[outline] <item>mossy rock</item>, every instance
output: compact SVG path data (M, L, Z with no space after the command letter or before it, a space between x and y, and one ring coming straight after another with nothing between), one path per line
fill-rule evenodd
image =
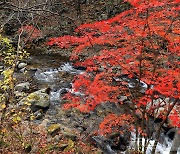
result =
M47 129L48 133L52 135L52 134L56 134L60 129L60 124L51 124Z
M34 92L30 94L25 98L20 101L19 104L22 105L26 105L31 106L32 110L32 111L36 111L40 109L47 109L49 107L50 103L49 93L48 95L46 92L47 87L46 89L42 89Z

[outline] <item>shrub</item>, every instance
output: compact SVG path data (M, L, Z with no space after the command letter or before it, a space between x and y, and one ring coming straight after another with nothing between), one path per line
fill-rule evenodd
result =
M51 38L47 44L50 45L56 45L62 48L74 47L71 58L71 60L75 61L75 65L87 67L86 72L83 74L76 76L73 86L75 92L81 92L84 96L76 96L70 93L65 96L72 101L64 105L65 110L72 107L77 108L83 112L89 112L95 109L96 106L101 103L112 102L119 104L126 105L124 102L120 101L119 96L127 96L127 99L132 102L129 114L133 117L131 123L136 129L136 134L147 139L153 130L150 130L149 126L150 122L150 117L158 118L162 118L162 121L156 135L155 142L152 153L154 153L160 136L160 132L169 115L172 114L170 117L176 118L173 123L174 127L179 127L179 116L173 116L174 110L178 110L178 104L180 96L180 84L179 75L180 77L179 60L180 53L179 50L179 28L178 1L174 0L157 1L157 0L148 1L138 0L128 0L134 7L110 19L103 21L95 22L91 24L84 24L79 26L75 31L78 36L66 36L55 38ZM107 121L100 125L100 128L105 125L107 126L105 132L113 129L108 129L115 123L118 125L123 125L123 122L118 119L123 115L113 115L113 118L116 117L118 118L112 122ZM134 123L134 120L138 122L141 118L141 124ZM140 142L139 146L140 152L142 149L142 145ZM145 153L148 143L148 141L144 148ZM128 82L133 80L133 85Z

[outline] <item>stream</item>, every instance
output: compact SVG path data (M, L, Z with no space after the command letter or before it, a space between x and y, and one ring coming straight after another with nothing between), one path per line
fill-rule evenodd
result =
M104 110L117 112L118 114L119 110L116 106L112 104L108 104L100 106L97 110L88 114L72 113L66 113L61 109L63 102L62 97L65 93L69 92L73 92L72 87L73 76L78 74L83 73L83 70L74 68L71 62L69 62L67 57L64 57L56 55L32 55L28 61L28 69L31 73L32 81L36 83L37 89L48 87L51 89L50 94L50 104L51 104L49 108L46 112L43 118L46 118L50 120L50 123L62 123L68 127L77 129L81 133L83 137L82 138L86 137L86 135L98 129L98 123L104 118L99 116L98 111L102 111ZM158 144L156 152L160 154L168 154L170 150L172 142L167 136L162 133L161 138L162 142ZM135 135L131 132L131 139L130 143L129 148L133 148L133 144L135 139ZM147 154L151 153L152 144L155 140L151 140L149 145L147 149ZM105 154L110 154L113 152L108 152L104 151ZM36 122L41 123L42 119ZM180 147L178 153L180 154ZM110 146L105 144L104 146ZM101 140L99 144L101 144ZM128 84L132 85L131 83Z

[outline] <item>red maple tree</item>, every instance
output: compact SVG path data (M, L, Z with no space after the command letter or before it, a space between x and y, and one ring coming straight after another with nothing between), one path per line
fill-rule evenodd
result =
M107 133L111 126L115 128L115 124L122 125L127 122L132 124L131 122L139 118L143 121L140 126L142 131L141 135L147 136L148 130L145 126L144 122L148 123L148 120L151 116L155 118L163 118L158 132L160 132L162 126L168 118L172 119L171 124L174 126L180 127L178 110L179 106L180 92L180 64L179 37L180 33L179 6L179 0L126 0L134 7L110 19L102 21L98 21L93 23L80 25L75 31L77 35L75 36L66 36L55 38L51 38L47 45L56 45L62 48L68 48L72 46L74 48L71 56L71 60L75 61L75 65L85 66L87 68L85 73L77 76L73 84L75 91L81 92L84 96L75 96L70 93L65 97L72 101L64 105L65 110L73 106L83 112L88 112L94 110L97 105L101 103L112 102L123 105L126 105L119 98L119 96L127 96L127 99L132 102L131 107L132 112L122 118L122 115L113 115L109 116L100 124L100 128L105 129L104 133ZM157 133L154 149L157 146L158 140L160 134ZM109 118L117 119L110 123ZM133 86L130 85L129 81L134 81ZM147 87L142 87L142 83L146 83ZM134 118L134 120L129 121L130 116Z

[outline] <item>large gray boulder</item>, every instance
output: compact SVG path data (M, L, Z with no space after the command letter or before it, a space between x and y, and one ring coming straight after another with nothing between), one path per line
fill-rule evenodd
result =
M47 132L52 135L55 135L59 130L63 135L63 136L72 140L75 141L77 137L77 135L72 129L68 128L65 126L61 124L57 123L58 124L52 124L47 127Z
M39 109L47 109L49 107L50 103L50 98L48 93L47 92L47 88L43 89L42 89L34 92L30 94L25 98L21 100L19 104L22 105L26 104L27 105L31 106L32 110L35 111Z
M17 84L15 87L15 91L21 92L24 91L28 91L30 88L30 83L28 82L22 82L24 83Z

